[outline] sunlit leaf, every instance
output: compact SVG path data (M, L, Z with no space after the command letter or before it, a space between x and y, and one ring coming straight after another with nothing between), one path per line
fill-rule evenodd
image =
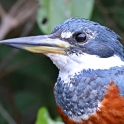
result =
M49 113L48 113L46 108L40 108L38 112L37 119L35 124L64 124L62 122L58 121L56 122L54 121L50 118Z

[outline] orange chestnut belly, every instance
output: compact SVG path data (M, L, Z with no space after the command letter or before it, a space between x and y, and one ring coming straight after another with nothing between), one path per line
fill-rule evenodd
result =
M59 113L62 118L63 122L66 124L124 124L124 97L120 96L118 87L116 86L112 83L110 83L110 89L107 89L107 94L104 95L104 98L102 102L101 103L101 107L97 110L95 114L91 115L88 119L89 120L83 120L80 122L75 122L70 118L63 113L61 107L57 105L57 108Z

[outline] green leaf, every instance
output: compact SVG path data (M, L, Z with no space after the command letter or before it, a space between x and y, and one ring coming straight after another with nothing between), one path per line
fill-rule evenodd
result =
M41 5L41 7L38 11L37 16L37 21L39 26L42 31L46 34L50 33L56 25L57 25L63 21L69 18L74 17L80 17L88 19L91 17L92 9L93 11L94 0L46 0L48 1L44 0L39 0Z
M46 108L40 108L38 112L37 119L36 118L36 123L34 124L64 124L62 122L58 121L56 122L51 119L49 115L49 113L48 113Z

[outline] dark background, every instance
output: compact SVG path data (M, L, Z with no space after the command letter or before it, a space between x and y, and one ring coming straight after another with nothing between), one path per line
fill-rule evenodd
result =
M13 48L6 46L0 45L0 124L32 124L37 123L35 124L40 124L39 122L46 124L52 124L52 122L44 121L41 120L36 122L37 114L38 110L40 110L45 107L47 109L52 119L55 120L58 116L56 109L53 92L53 88L58 74L58 69L52 64L51 60L43 55L30 53L26 51L17 50ZM64 5L62 5L60 1L54 0L44 2L44 0L38 0L40 1L32 0L0 0L0 40L5 39L25 36L45 34L49 33L58 23L65 20L69 16L61 16L61 20L59 17L61 14L57 15L54 11L49 8L54 7L55 11L62 12L68 9L70 13L69 17L81 17L87 18L94 21L98 22L102 25L104 25L112 29L117 33L124 39L124 0L97 0L95 1L91 0L90 8L85 6L76 0L76 4L70 0L64 0L65 7L63 10ZM88 0L83 0L85 4ZM40 115L41 117L43 113L41 111ZM124 43L122 39L122 45ZM46 117L46 121L49 117Z

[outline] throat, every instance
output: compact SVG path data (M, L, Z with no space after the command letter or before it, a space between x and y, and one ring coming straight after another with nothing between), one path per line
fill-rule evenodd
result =
M51 54L50 53L46 55L53 61L53 63L58 67L59 71L59 77L65 81L63 82L69 82L70 78L72 78L75 74L79 74L81 71L86 70L100 70L98 69L102 70L109 69L115 67L119 67L124 66L124 62L121 59L121 58L116 55L115 55L111 57L105 58L101 58L95 55L83 54L78 54L80 55L73 54L66 56L67 55Z

